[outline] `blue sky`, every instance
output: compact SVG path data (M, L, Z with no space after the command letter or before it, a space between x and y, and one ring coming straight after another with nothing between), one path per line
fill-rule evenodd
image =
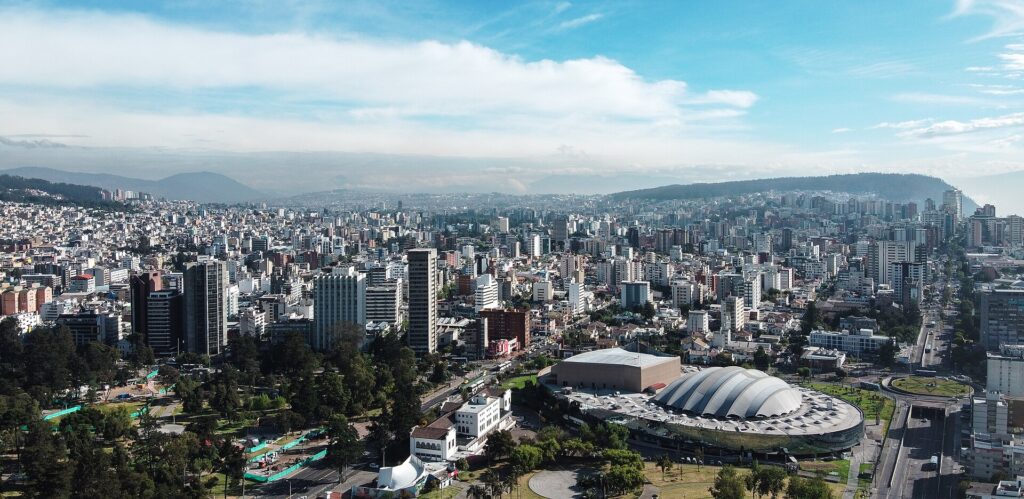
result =
M281 185L250 165L308 164L311 180L295 181L283 190L352 186L436 190L501 185L503 190L537 192L549 174L608 176L616 186L621 178L685 181L853 171L914 171L948 178L1024 170L1024 0L913 1L657 2L608 1L472 2L90 2L88 8L63 2L0 3L0 129L0 167L45 166L153 177L180 170L218 170L264 189Z

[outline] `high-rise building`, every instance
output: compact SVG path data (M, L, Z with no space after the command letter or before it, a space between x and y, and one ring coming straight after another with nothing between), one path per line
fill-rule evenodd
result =
M956 220L963 218L963 207L962 192L958 189L952 189L944 192L943 195L943 210L954 215Z
M903 305L907 305L920 303L923 296L924 284L926 265L922 263L904 262L894 262L890 264L891 268L888 274L892 275L892 284L894 295Z
M640 307L644 306L651 301L650 283L646 281L625 281L620 284L620 300L622 309L627 310L631 310L636 307Z
M692 334L695 333L706 333L710 331L709 320L709 316L706 310L690 310L688 314L687 323L687 331Z
M227 300L225 289L228 284L226 264L216 260L207 260L201 262L187 264L184 274L185 316L185 336L186 348L190 352L213 356L220 354L227 341Z
M477 278L476 282L475 299L475 310L479 312L481 310L493 308L498 308L500 304L499 299L499 288L497 280L489 274L483 274Z
M409 313L407 339L410 347L418 354L433 353L437 348L437 286L436 282L437 264L437 251L433 248L419 248L410 250L407 254L409 267Z
M986 390L997 392L1009 397L1024 397L1024 345L1003 344L999 349L999 353L987 353L987 365Z
M552 282L547 280L543 280L533 283L533 301L542 303L544 302L551 301L553 298L554 287Z
M386 282L378 286L366 286L366 322L384 322L396 324L402 320L401 307L402 278L396 281Z
M742 298L735 296L731 296L724 299L721 308L721 331L738 331L745 325L745 317L744 302Z
M350 329L361 328L366 322L366 297L367 293L366 275L357 271L351 267L334 267L331 273L319 275L314 279L313 293L315 330L311 347L317 351L328 351L334 346L336 337Z
M573 280L567 284L567 299L569 303L571 313L574 315L580 315L586 312L586 305L584 300L585 288L584 284L575 280Z
M480 311L480 317L486 319L487 332L489 341L505 339L506 340L516 339L520 349L526 348L531 341L530 336L531 330L529 310L513 310L491 309Z
M158 272L146 272L130 276L129 280L131 307L131 314L133 332L140 335L149 346L153 348L146 335L147 315L148 306L147 301L150 293L162 290L162 280Z
M157 290L149 293L144 302L146 309L144 314L145 320L144 326L146 343L153 351L155 356L164 357L177 355L181 350L184 337L184 296L177 291L171 290Z
M1018 289L996 289L979 292L980 340L982 345L988 350L993 351L997 350L1003 345L1024 343L1024 290Z

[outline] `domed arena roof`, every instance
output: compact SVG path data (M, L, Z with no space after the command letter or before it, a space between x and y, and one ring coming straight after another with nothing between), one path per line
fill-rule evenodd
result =
M685 374L669 385L652 399L656 402L698 415L725 418L739 418L774 417L789 414L800 408L802 401L800 392L781 379L770 376L759 370L730 367L713 367Z

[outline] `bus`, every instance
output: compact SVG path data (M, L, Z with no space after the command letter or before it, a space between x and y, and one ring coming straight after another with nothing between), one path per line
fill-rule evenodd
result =
M470 391L470 392L474 392L478 389L483 386L486 379L482 376L471 381L467 381L464 387Z

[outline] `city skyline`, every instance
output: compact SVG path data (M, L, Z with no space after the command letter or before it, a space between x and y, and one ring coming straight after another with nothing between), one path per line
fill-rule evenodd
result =
M860 171L910 171L936 175L955 183L964 176L1021 170L1022 28L1021 1L989 1L873 3L843 6L796 2L765 9L737 3L706 6L581 2L533 2L519 5L436 3L407 6L373 3L280 5L272 4L135 4L112 2L88 9L60 2L38 4L6 3L0 8L0 60L8 70L0 77L0 168L39 166L151 178L182 171L210 170L226 174L260 189L297 192L316 187L398 186L413 191L458 191L497 181L510 192L535 193L551 176L592 177L586 192L606 192L629 175L669 183ZM272 171L300 163L310 172L309 178L269 179ZM408 174L426 168L434 174L409 178Z

